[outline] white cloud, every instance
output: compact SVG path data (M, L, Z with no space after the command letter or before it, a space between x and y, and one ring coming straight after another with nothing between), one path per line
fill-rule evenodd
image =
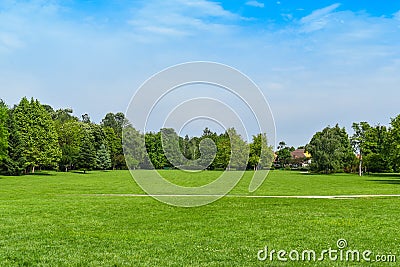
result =
M225 9L218 3L202 0L172 0L163 2L155 1L149 1L140 9L132 12L132 18L127 22L142 34L146 35L146 32L151 34L158 33L167 36L187 36L196 35L200 32L213 33L220 33L221 31L228 30L238 21L243 18ZM151 39L155 36L147 36Z
M189 9L194 13L191 14L195 14L197 13L202 16L211 16L232 19L239 17L235 14L226 10L218 3L205 0L179 0L178 3L183 7Z
M393 14L394 19L395 19L400 21L400 9L399 11Z
M125 21L111 28L102 28L96 15L90 23L60 16L54 11L46 12L33 8L27 14L22 7L15 8L12 12L0 13L0 74L0 82L6 90L2 91L2 97L10 104L16 103L22 95L32 96L57 107L72 107L78 115L88 112L96 122L107 112L125 110L128 100L139 85L151 75L170 65L192 60L211 60L234 66L254 79L264 92L270 102L278 124L278 139L297 146L310 140L304 139L329 123L333 125L337 122L344 124L363 119L373 122L386 123L389 117L397 115L398 107L400 76L400 37L397 33L399 13L390 18L374 17L349 11L337 11L338 4L316 11L284 28L258 30L257 20L241 23L243 18L224 9L220 4L206 1L185 1L181 0L159 1L146 1L122 19ZM299 111L303 119L293 115ZM292 125L298 125L294 134ZM129 25L123 24L129 19Z
M283 13L280 15L287 21L291 21L293 18L293 14L287 13L289 14Z
M334 3L336 4L333 4L324 8L318 9L313 11L311 14L304 17L301 20L302 23L306 23L321 19L325 17L338 8L341 5L338 3Z
M148 26L144 26L143 29L144 30L155 34L159 34L173 36L186 36L187 34L186 32L178 30L173 28L163 27L151 26L152 25Z
M13 34L8 33L4 32L0 32L0 51L3 50L8 51L23 47L23 44L19 38Z
M300 23L303 24L303 31L308 32L319 30L325 27L329 21L329 17L333 11L335 11L340 5L341 4L337 3L320 9L314 10L311 14L301 18Z
M282 90L284 87L284 85L280 83L272 82L268 83L265 86L265 87L267 90L271 90L275 91Z
M255 1L249 1L245 3L247 4L246 5L260 8L264 8L265 6L265 4L261 2Z

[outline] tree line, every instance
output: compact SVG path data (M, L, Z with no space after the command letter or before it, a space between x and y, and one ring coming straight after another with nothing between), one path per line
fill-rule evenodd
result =
M311 156L311 163L308 167L311 171L321 173L350 172L357 173L361 176L364 173L381 173L400 172L400 114L392 119L388 127L380 125L371 125L367 122L359 122L353 123L352 128L353 132L350 136L344 128L340 127L338 124L333 127L328 126L321 131L315 133L310 141L306 146L297 148L304 148ZM296 148L287 146L282 140L277 148L275 161L281 167L294 165L298 165L299 161L307 162L309 158L295 159L290 155Z
M221 134L217 134L206 127L200 137L178 136L174 129L162 129L158 132L141 133L132 126L125 117L123 113L108 113L99 124L91 122L89 115L85 114L80 118L72 115L73 111L69 109L62 109L54 110L50 105L43 105L37 100L24 98L17 104L10 108L0 99L0 170L1 174L16 175L31 173L38 169L47 169L64 171L77 170L85 171L96 169L101 170L135 168L172 168L178 166L189 168L207 167L207 169L256 169L269 167L274 158L272 146L268 146L267 138L265 134L254 135L252 142L246 143L233 127Z
M314 135L308 145L306 145L306 149L312 156L311 170L319 172L329 173L341 171L350 172L358 172L360 176L364 172L400 172L400 114L395 118L391 119L389 127L378 125L373 126L366 122L353 123L352 128L354 133L351 136L347 134L346 130L337 125L333 127L327 127Z
M42 105L38 100L23 98L18 104L10 108L0 99L0 173L14 175L31 173L38 169L54 169L62 171L99 169L100 170L133 168L173 168L178 167L188 169L256 169L269 167L274 160L286 164L292 162L290 153L295 149L281 142L275 155L272 146L268 145L267 134L254 135L251 142L245 142L233 127L218 135L206 127L200 137L178 136L174 129L165 128L157 132L140 133L128 122L123 113L108 113L99 124L91 122L89 115L85 114L80 118L73 116L71 108L54 110L50 105ZM310 167L312 171L325 173L342 172L382 172L400 172L400 115L392 119L388 127L380 125L371 125L367 122L353 123L353 134L349 135L346 130L338 125L326 128L316 133L304 148L312 157Z

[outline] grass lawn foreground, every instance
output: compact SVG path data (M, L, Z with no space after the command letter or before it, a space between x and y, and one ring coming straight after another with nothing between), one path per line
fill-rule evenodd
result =
M170 206L159 202L150 197L135 197L128 194L144 194L127 171L93 172L86 174L48 172L18 177L0 176L0 266L311 266L396 266L396 263L381 262L305 261L259 261L256 254L266 246L270 249L291 251L311 249L318 252L330 248L336 249L338 239L346 239L348 249L370 250L376 255L396 255L396 261L400 262L400 197L371 197L332 199L225 197L211 204L195 208L183 208ZM237 186L230 192L229 196L321 196L344 195L400 195L400 175L369 175L361 177L349 174L321 175L302 174L298 171L272 171L262 186L255 193L249 193L247 189L253 172L247 172ZM174 183L189 186L197 186L216 179L221 172L210 171L194 174L177 171L159 171Z

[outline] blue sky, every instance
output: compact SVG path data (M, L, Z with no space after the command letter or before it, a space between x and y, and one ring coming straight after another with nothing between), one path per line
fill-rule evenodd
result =
M141 1L137 0L95 1L6 1L0 1L0 75L1 97L10 105L17 103L22 96L34 97L57 108L72 107L78 116L87 112L98 123L107 112L125 111L134 92L148 77L161 70L172 65L193 60L214 61L230 65L242 71L257 83L269 102L275 118L277 129L277 141L284 140L291 145L298 146L307 143L315 132L328 125L340 124L350 130L351 122L362 121L386 124L399 113L400 79L400 1L363 1L359 0L335 1L213 1L199 0Z

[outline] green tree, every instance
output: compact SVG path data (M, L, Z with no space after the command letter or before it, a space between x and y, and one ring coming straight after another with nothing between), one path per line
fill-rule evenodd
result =
M72 121L74 121L76 122L80 120L76 117L72 115L73 111L72 109L68 108L66 109L59 109L53 112L52 116L53 120L61 124Z
M262 134L253 135L253 139L251 145L250 143L250 147L249 166L253 168L254 172L260 168L267 168L271 167L272 161L273 163L274 155L273 149L270 145L269 147L268 144L266 133Z
M104 144L102 144L97 152L96 157L96 166L98 169L105 170L109 169L111 166L111 162L110 155L108 150Z
M238 170L240 169L244 169L248 166L247 165L249 154L249 147L247 143L243 140L240 134L238 134L234 128L230 128L226 131L230 138L231 150L231 158L229 162L228 169L232 167Z
M217 150L215 158L213 164L214 168L223 169L227 169L228 167L231 155L231 144L229 136L227 132L224 133L219 135L216 142Z
M374 127L370 126L367 122L362 122L358 123L354 123L353 126L354 133L351 139L351 142L353 146L355 151L358 155L359 165L359 175L362 176L362 170L376 172L380 172L385 171L389 169L388 164L387 154L385 151L385 145L387 141L387 130L385 126L378 125Z
M102 119L101 125L104 127L108 127L112 128L117 135L117 136L121 137L122 136L122 132L124 127L129 124L126 119L124 114L120 112L119 112L115 114L113 113L107 113L105 117L105 118Z
M0 161L1 161L5 160L8 155L8 144L9 134L7 125L8 119L8 109L5 103L1 100L0 101Z
M113 128L109 127L103 127L104 135L105 133L105 138L111 159L112 169L123 168L125 168L125 161L123 153L122 141L121 138L117 136ZM121 159L122 157L122 161L121 163Z
M351 143L353 146L355 152L358 153L359 165L359 176L362 176L363 162L364 152L367 156L367 153L366 148L368 140L367 139L366 134L371 128L371 126L366 122L361 122L359 123L353 123L352 127L354 131L354 133L352 137L351 138Z
M352 149L348 135L344 129L337 125L334 127L327 127L320 132L317 132L306 147L306 150L311 154L312 158L311 168L312 170L326 173L330 173L344 170L350 166L353 163L355 156Z
M195 160L195 164L201 168L199 169L213 169L214 167L213 163L215 159L217 148L215 142L212 138L202 138L199 145L200 156L201 157Z
M90 116L88 114L84 114L80 117L82 117L82 122L85 123L90 124L91 122Z
M291 163L292 157L291 152L295 150L294 147L288 147L284 141L280 141L278 146L277 149L278 149L276 153L277 155L277 160L281 166L282 167L284 167Z
M60 164L61 167L68 171L69 169L73 169L77 162L79 155L81 145L81 141L83 137L83 130L80 122L74 120L70 120L58 126L58 137L59 143L62 153Z
M386 144L386 150L389 156L389 160L391 167L394 172L399 172L400 170L400 115L396 116L398 117L392 119L390 125L391 126L388 133L388 138Z
M194 160L198 159L200 158L200 154L199 145L201 141L201 138L195 136L190 139L188 148L189 150L189 159Z
M152 168L153 165L155 169L159 169L170 166L166 157L165 157L162 145L161 136L161 132L156 133L150 132L145 134L145 145L147 152L148 158L146 156L143 166L146 168ZM150 162L147 162L148 159Z
M146 148L148 146L151 150L152 155L150 158L154 159L156 163L157 167L161 167L157 161L159 150L158 143L159 139L152 134L147 137L146 142L150 142L145 144L144 136L137 130L133 126L127 125L129 126L124 127L123 132L124 137L123 140L123 147L126 161L129 168L134 169L138 168L141 163L147 168L151 167L149 161L144 164Z
M166 157L168 161L168 165L173 167L177 167L183 165L185 161L185 159L182 153L181 152L179 142L179 137L175 130L171 128L164 128L160 130L162 139L162 143L163 153Z
M32 98L30 102L24 97L19 104L15 107L14 114L14 123L17 125L15 130L20 136L20 146L21 156L25 159L24 166L30 169L31 173L35 171L35 167L39 166L50 167L55 167L61 158L61 151L58 144L58 136L49 113L46 110L39 102L39 101Z
M180 138L180 140L179 140L181 152L185 158L189 160L191 159L190 144L190 139L188 135L184 135L186 136L184 138Z
M82 169L86 174L86 171L94 169L96 166L96 151L94 145L94 138L91 132L91 128L87 124L83 124L82 127L82 133L81 144L78 155L76 164L77 168Z
M98 151L103 144L106 144L106 136L104 131L102 127L99 125L92 123L87 123L88 127L89 125L89 130L93 138L93 144L96 151Z
M7 157L0 161L1 165L1 172L8 175L20 175L24 169L25 163L26 161L22 153L22 148L23 150L21 135L16 126L14 112L15 108L8 110L7 123L7 127L9 135L8 142Z

